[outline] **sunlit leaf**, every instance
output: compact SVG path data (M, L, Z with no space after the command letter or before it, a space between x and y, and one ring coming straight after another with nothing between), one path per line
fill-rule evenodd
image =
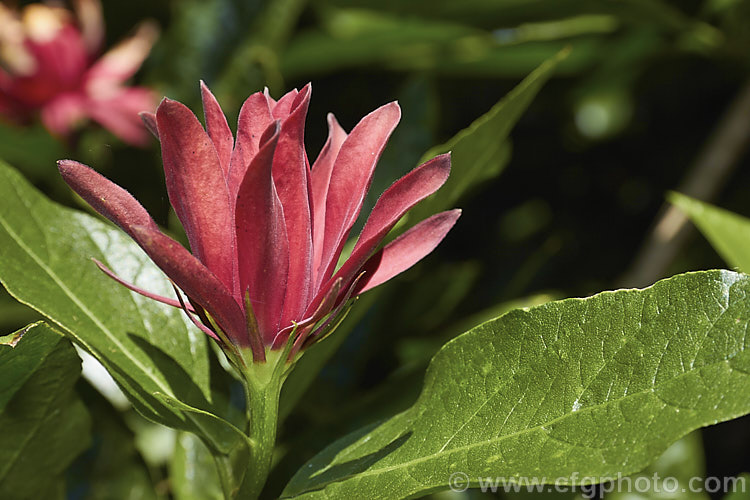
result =
M168 296L174 294L171 285L134 242L117 228L87 215L52 203L35 190L16 171L0 163L0 196L5 201L0 207L0 281L16 299L34 308L59 325L68 336L102 362L141 413L146 417L169 426L197 430L193 416L164 403L155 393L161 393L210 412L209 370L205 335L189 323L180 310L168 307L129 291L104 275L91 261L92 257L101 260L122 278L150 291ZM221 447L228 447L230 443L216 443Z
M387 498L402 498L447 489L451 473L464 472L474 487L481 477L532 478L589 477L602 479L639 471L657 458L669 445L692 430L750 412L750 343L746 331L750 318L750 277L725 270L683 274L660 282L646 289L606 292L584 299L568 299L510 313L477 327L445 345L431 361L420 398L405 412L340 439L299 470L285 490L285 497L316 498L351 497L362 491L376 491Z
M669 197L670 201L686 213L729 265L736 267L746 273L750 272L750 220L737 214L728 211L677 193L671 193Z

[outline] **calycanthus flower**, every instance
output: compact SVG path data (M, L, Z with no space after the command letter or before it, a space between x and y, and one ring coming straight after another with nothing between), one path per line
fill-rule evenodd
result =
M391 185L378 199L349 257L336 269L345 243L359 214L377 162L390 135L400 119L400 107L393 101L365 116L348 135L330 113L328 117L329 138L311 168L304 147L304 128L311 90L309 84L300 91L292 90L276 102L266 92L252 94L241 107L235 139L219 105L207 87L201 84L206 130L186 105L164 98L155 114L143 113L144 123L160 139L169 199L186 232L192 253L163 233L143 207L127 192L85 165L66 159L57 163L66 182L101 214L113 221L132 237L187 297L189 302L157 296L123 281L102 265L102 269L130 289L164 303L183 308L194 323L226 349L251 348L253 361L265 361L266 349L290 348L294 354L329 332L354 297L386 281L412 266L435 248L459 218L460 210L441 212L421 222L378 250L387 234L411 207L437 190L449 176L450 158L447 153L424 163Z
M104 41L104 27L99 0L74 0L75 13L58 6L34 3L27 5L20 13L0 4L0 115L16 122L26 122L38 112L47 130L62 137L68 135L77 124L88 118L96 121L126 142L136 145L146 145L149 136L141 125L138 113L145 109L152 109L156 104L155 94L145 87L130 87L123 85L139 68L148 54L156 38L157 30L152 23L142 23L133 35L98 58Z

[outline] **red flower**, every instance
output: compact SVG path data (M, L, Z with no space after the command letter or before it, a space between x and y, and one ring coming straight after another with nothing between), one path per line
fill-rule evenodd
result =
M40 4L30 4L19 14L0 4L0 114L15 121L26 122L38 111L47 130L62 136L68 135L78 123L88 118L98 122L126 142L137 145L145 144L148 137L138 117L140 111L153 109L156 103L155 97L150 90L142 87L127 87L123 85L138 69L149 52L158 31L152 24L143 24L132 37L120 43L97 60L103 40L104 29L99 0L76 0L77 23L69 10Z
M362 207L376 163L400 117L399 105L392 102L370 113L347 135L332 115L328 115L329 139L311 168L304 148L304 124L312 87L291 91L276 102L265 93L251 94L240 111L236 140L232 135L222 110L206 86L202 86L206 131L188 107L165 98L155 114L143 114L144 121L160 140L169 198L186 231L193 254L162 233L143 207L127 192L84 165L66 159L58 163L65 181L100 213L124 229L189 298L188 315L207 333L218 340L225 335L232 344L252 348L254 360L265 360L265 347L282 348L296 325L295 350L304 347L324 333L351 297L373 288L412 266L434 249L458 219L460 210L443 212L426 219L378 250L385 236L411 207L437 190L448 178L451 157L443 154L418 167L389 187L376 203L348 259L336 270L341 251ZM135 291L172 305L180 305L174 300L155 296L126 283Z

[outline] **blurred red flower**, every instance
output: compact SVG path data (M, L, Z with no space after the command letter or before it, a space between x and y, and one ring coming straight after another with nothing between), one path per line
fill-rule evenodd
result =
M149 137L137 116L140 111L153 109L156 104L155 95L148 88L124 86L124 82L137 71L147 56L157 36L157 28L151 23L142 23L133 35L99 57L103 45L104 27L99 0L74 0L75 13L61 7L36 3L27 5L19 12L0 4L0 114L15 122L28 122L37 112L48 130L57 135L66 136L79 124L87 119L96 121L126 142L136 145L144 145Z

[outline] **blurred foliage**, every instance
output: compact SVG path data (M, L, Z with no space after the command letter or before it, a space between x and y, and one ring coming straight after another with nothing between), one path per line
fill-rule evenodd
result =
M278 494L293 471L337 436L410 405L420 388L425 364L440 345L465 328L506 311L509 306L530 305L555 297L585 295L615 286L648 231L667 190L675 188L738 89L750 76L750 0L336 0L136 0L129 2L103 2L109 44L123 37L142 19L153 18L161 25L162 36L135 80L199 110L199 78L210 84L233 124L244 97L268 85L273 95L314 81L306 139L312 159L326 139L325 114L332 110L347 131L364 115L387 101L399 99L404 115L380 163L368 203L391 182L417 164L426 150L444 143L483 114L543 62L566 48L570 53L507 138L500 133L494 146L508 148L503 173L456 198L464 212L461 221L434 256L381 292L362 297L352 313L357 325L296 406L290 405L280 438L280 460L267 494ZM59 202L78 204L56 175L53 160L66 156L87 162L136 195L161 224L179 230L168 207L156 140L145 151L127 147L106 132L89 125L67 143L52 137L37 125L27 129L0 123L0 157L20 169L27 178ZM707 472L721 476L750 470L750 424L743 420L716 428L714 439L706 440ZM746 216L750 215L750 157L739 157L737 171L713 203ZM694 239L673 264L669 273L723 266L722 261L704 240ZM0 297L0 333L13 331L37 316L2 293ZM126 470L144 478L140 458L128 450ZM184 442L172 468L186 468L189 462L190 443ZM117 415L96 405L91 410L102 419L116 419ZM721 434L731 424L734 440Z

